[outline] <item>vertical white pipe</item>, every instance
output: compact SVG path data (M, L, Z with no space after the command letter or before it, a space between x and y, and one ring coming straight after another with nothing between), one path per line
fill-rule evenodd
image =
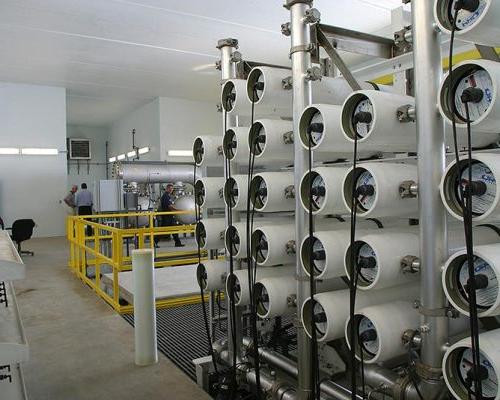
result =
M134 297L133 295L134 309L135 341L135 361L136 365L143 366L151 365L158 362L156 331L156 315L154 285L155 281L154 276L154 262L152 249L139 249L132 251L132 263L134 286Z

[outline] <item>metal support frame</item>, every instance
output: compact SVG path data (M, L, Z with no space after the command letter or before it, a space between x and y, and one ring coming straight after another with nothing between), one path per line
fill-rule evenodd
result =
M305 20L306 12L311 9L311 2L288 1L286 6L290 11L291 48L296 50L291 53L293 88L293 122L294 136L299 137L299 119L304 108L312 103L312 95L311 82L305 79L307 71L312 65L311 53L307 50L312 44L310 27ZM305 400L309 398L312 386L310 374L311 364L311 343L301 323L300 307L310 295L310 287L305 273L301 267L300 255L297 251L296 266L297 288L297 336L298 376L297 398ZM308 164L308 153L297 139L294 143L294 182L296 194L300 192L300 182ZM296 243L300 242L307 231L307 214L301 204L299 196L296 196L295 216L296 226Z
M227 80L237 78L238 71L235 60L239 59L241 55L234 57L234 54L238 48L238 40L230 38L218 40L217 48L220 50L221 60L220 58L221 84L222 84ZM242 315L240 308L236 306L236 325L234 335L231 331L231 324L228 323L228 329L229 351L231 353L233 348L236 349L237 359L241 359L242 335L241 329ZM227 115L227 126L226 128L238 126L238 116ZM226 300L228 313L230 316L231 307L229 307L229 295ZM233 221L239 221L239 216L233 211ZM225 133L224 130L224 115L223 113L222 122L222 137ZM226 224L227 226L229 221L227 211L225 214ZM224 178L228 180L227 172L224 167ZM227 261L227 272L229 273L230 270L229 261ZM236 343L232 344L233 336L235 339ZM233 356L230 353L230 360L233 360ZM211 296L211 303L213 303L213 296Z
M439 189L440 180L445 169L445 146L444 123L437 109L436 101L442 76L440 35L434 27L432 2L425 0L412 0L412 9L414 48L416 117L418 149L419 202L421 282L421 303L424 308L430 310L438 310L446 307L446 298L441 285L441 267L445 262L447 254L447 222L445 209L440 198ZM438 382L441 375L441 365L444 346L448 339L448 322L445 316L436 316L426 313L421 316L421 327L422 343L420 364L417 369L420 376L427 383ZM435 398L437 390L434 388L426 393L426 399Z

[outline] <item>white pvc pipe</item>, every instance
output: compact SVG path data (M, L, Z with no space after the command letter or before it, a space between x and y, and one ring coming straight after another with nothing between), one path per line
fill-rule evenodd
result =
M471 338L469 337L459 341L448 348L444 356L442 366L445 381L448 388L456 399L466 399L470 398L465 383L468 371L472 364L471 349ZM490 331L479 334L480 360L481 366L486 368L488 374L488 378L482 381L482 390L484 399L489 399L500 400L500 392L498 388L498 382L500 382L500 344L500 329Z
M369 269L361 268L358 280L358 290L376 290L408 283L419 279L419 273L404 273L400 263L404 257L409 256L419 257L419 241L418 229L412 232L407 229L399 231L384 231L358 235L354 247L356 261L359 255L376 259L376 265ZM476 244L485 244L498 242L500 238L496 231L486 226L479 226L474 228L474 239ZM465 247L463 228L458 226L449 230L448 239L448 248L451 253ZM345 273L350 280L351 262L351 248L349 245L344 254L344 265ZM356 262L354 270L359 268Z
M294 176L293 172L266 172L264 173L255 174L251 184L251 199L256 211L263 212L291 211L295 209L295 199L292 197L286 197L285 190L294 185ZM261 189L265 189L266 193L257 193Z
M224 207L224 202L222 197L222 193L225 180L223 177L204 177L199 179L195 183L195 199L198 206L206 208Z
M198 167L203 166L219 166L223 164L222 143L222 138L219 136L210 136L197 136L194 141L193 146L193 158L195 162Z
M473 219L474 222L495 221L500 221L500 191L497 187L497 183L500 182L500 154L490 153L474 153L472 157L473 162L476 166L473 165L473 180L484 182L487 187L487 191L482 195L472 195ZM463 219L462 209L460 203L459 190L456 183L464 179L468 179L467 164L468 166L467 156L460 157L460 177L457 177L456 162L454 161L448 165L442 178L440 186L440 192L442 200L448 212L455 218L461 220Z
M463 89L473 86L469 80L471 75L474 74L474 83L476 87L483 90L483 99L478 103L471 102L469 105L472 135L484 133L493 133L498 134L500 121L500 97L499 93L500 75L500 66L498 62L486 60L469 60L456 65L453 70L453 87L454 92L452 97L455 103L450 107L449 83L449 74L446 75L442 82L438 96L439 111L449 126L451 123L453 116L457 122L456 127L464 131L467 127L465 116L465 107L460 99ZM456 111L460 109L460 113Z
M313 197L313 206L312 210L314 215L343 215L349 213L343 200L342 191L338 189L341 187L344 177L348 170L347 168L331 167L319 167L313 169L311 173L308 172L302 177L300 185L300 197L301 203L305 211L309 213L309 206L311 179L313 180L313 187L318 186L324 188L324 195L317 195Z
M247 268L242 270L237 270L233 272L233 277L228 276L226 280L226 292L228 295L232 289L234 291L235 305L240 306L249 304L250 300L248 277L248 272ZM256 281L264 278L273 277L282 277L293 276L295 268L292 266L281 266L279 267L260 267L256 269ZM234 290L234 287L239 287L239 290Z
M154 253L152 249L139 249L132 251L132 265L134 285L134 294L133 298L134 310L135 355L135 361L136 365L143 366L151 365L158 362L156 331L155 279L154 274Z
M341 127L345 140L350 143L351 149L354 143L354 138L358 135L358 148L362 151L379 151L392 152L416 151L416 122L399 122L397 115L398 108L408 105L414 108L416 100L410 96L371 90L363 90L355 92L349 96L343 104L341 116ZM359 123L355 125L353 120L355 115L360 111L369 112L372 117L372 123Z
M325 293L320 293L314 296L315 302L315 311L319 312L321 310L325 313L326 321L322 323L321 331L317 336L318 342L326 342L343 337L345 322L349 316L350 306L350 301L349 290L339 290ZM356 311L369 305L375 305L400 300L405 301L412 301L418 298L420 286L413 284L389 288L382 291L363 292L361 291L357 293L356 302ZM311 302L309 297L303 304L301 310L302 322L307 334L311 337Z
M374 189L374 195L359 196L357 201L358 207L357 213L359 217L367 218L372 217L413 217L418 215L418 203L416 198L402 198L400 194L400 185L405 181L412 181L417 182L417 167L414 165L391 163L364 163L356 168L354 173L352 167L345 177L342 185L344 203L348 210L351 210L352 189L353 183L356 187L366 185L371 185Z
M229 79L222 85L221 94L221 101L223 109L227 112L228 115L249 116L251 115L251 103L246 94L246 89L247 81L243 79ZM229 96L234 96L233 100L228 99Z
M487 46L499 46L500 29L498 22L500 19L500 3L495 0L480 0L478 9L472 13L466 10L461 10L458 15L457 20L460 21L455 32L457 40L461 40L473 43L481 44ZM449 8L450 6L450 0L434 0L434 15L435 21L440 30L450 36L453 24L452 20L454 11L450 14Z
M198 266L196 271L198 284L202 287L203 290L208 292L218 290L224 290L227 273L227 265L226 261L220 260L207 260L201 262Z
M270 318L290 314L296 312L296 307L293 303L297 292L297 284L296 277L292 275L286 275L288 276L271 277L259 279L255 287L255 294L258 299L263 294L267 294L268 298L265 301L257 302L257 315L261 318ZM346 286L342 280L317 281L316 289L318 293L334 290L344 289Z
M202 249L217 249L224 248L224 232L226 227L225 218L208 218L198 222L195 229L195 235L197 243Z
M318 251L324 251L324 259L312 261L316 265L311 268L310 263L311 259L310 253L309 234L303 238L299 248L302 267L309 277L312 268L316 279L323 280L345 276L344 263L344 253L350 242L350 229L343 229L339 226L339 230L315 231L313 237L313 252ZM360 235L371 232L370 229L377 230L377 224L373 221L357 221L357 234Z
M500 315L500 294L499 290L500 268L500 243L486 245L474 245L474 252L475 260L474 264L475 276L481 275L487 278L487 287L476 290L478 309L478 314L479 318ZM468 279L467 256L466 250L462 250L452 255L448 260L445 265L442 276L442 282L444 291L449 301L458 311L464 315L469 316L469 304L466 286Z
M418 311L411 302L403 301L396 301L391 303L386 303L362 308L357 311L355 315L356 331L356 339L362 333L370 329L374 329L376 333L376 338L364 341L363 361L369 364L377 363L387 361L404 355L408 353L408 348L403 342L403 335L406 330L418 328L420 320L420 315ZM345 337L349 348L351 348L350 337L351 322L348 317L345 326ZM358 341L355 345L357 359L360 361L361 347Z
M226 158L233 162L244 165L248 164L249 156L250 151L248 143L249 127L234 127L227 130L224 136L223 143L223 151Z
M224 186L223 193L224 201L227 207L229 204L231 208L235 211L243 211L247 209L248 185L248 179L247 175L232 175L226 182ZM237 191L237 193L231 193L231 189Z
M294 151L293 143L285 143L284 139L284 135L294 131L292 121L267 119L261 119L254 122L248 137L248 145L254 153L254 163L259 166L274 165L278 164L281 165L288 163L293 163ZM257 137L264 137L265 143L255 143Z

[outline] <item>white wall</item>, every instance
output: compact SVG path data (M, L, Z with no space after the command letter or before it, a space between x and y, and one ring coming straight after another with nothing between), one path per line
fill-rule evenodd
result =
M222 114L217 111L215 103L210 102L194 101L174 98L160 97L160 117L161 159L169 161L193 163L192 157L167 157L168 150L191 150L193 143L195 137L201 135L221 135Z
M68 190L74 184L79 186L84 182L88 184L89 188L92 188L93 182L106 178L106 143L109 139L109 129L105 128L67 125L67 138L82 138L91 140L91 159L87 165L87 160L79 160L80 167L78 171L78 164L76 160L68 160ZM111 167L108 174L111 176Z
M144 147L149 146L151 149L150 153L141 156L141 160L160 160L160 125L159 106L160 102L157 97L156 99L128 114L112 124L110 132L110 156L126 153L132 151L132 129L136 128L135 144L139 147Z
M16 155L10 156L0 155L0 215L9 227L15 219L30 218L36 221L35 236L55 236L64 235L66 211L59 201L65 194L67 188L66 151L66 96L64 88L4 83L0 83L0 119L2 126L0 130L0 147L31 147L56 148L63 152L55 156L27 156Z

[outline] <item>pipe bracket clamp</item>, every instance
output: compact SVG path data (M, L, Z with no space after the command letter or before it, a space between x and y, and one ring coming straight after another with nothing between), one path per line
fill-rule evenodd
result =
M237 39L229 38L225 38L227 39L222 39L218 41L216 48L219 49L223 48L228 46L233 47L237 49L238 47L238 41Z
M290 50L289 56L291 57L294 53L299 52L312 52L316 50L316 45L313 43L311 43L307 45L301 45L292 47Z
M455 310L450 307L446 307L434 309L431 309L423 307L419 301L415 301L415 308L417 308L420 314L425 316L440 317L452 317L453 311L453 310Z
M313 1L314 0L287 0L286 4L283 5L283 7L289 10L293 5L300 4L312 5Z

